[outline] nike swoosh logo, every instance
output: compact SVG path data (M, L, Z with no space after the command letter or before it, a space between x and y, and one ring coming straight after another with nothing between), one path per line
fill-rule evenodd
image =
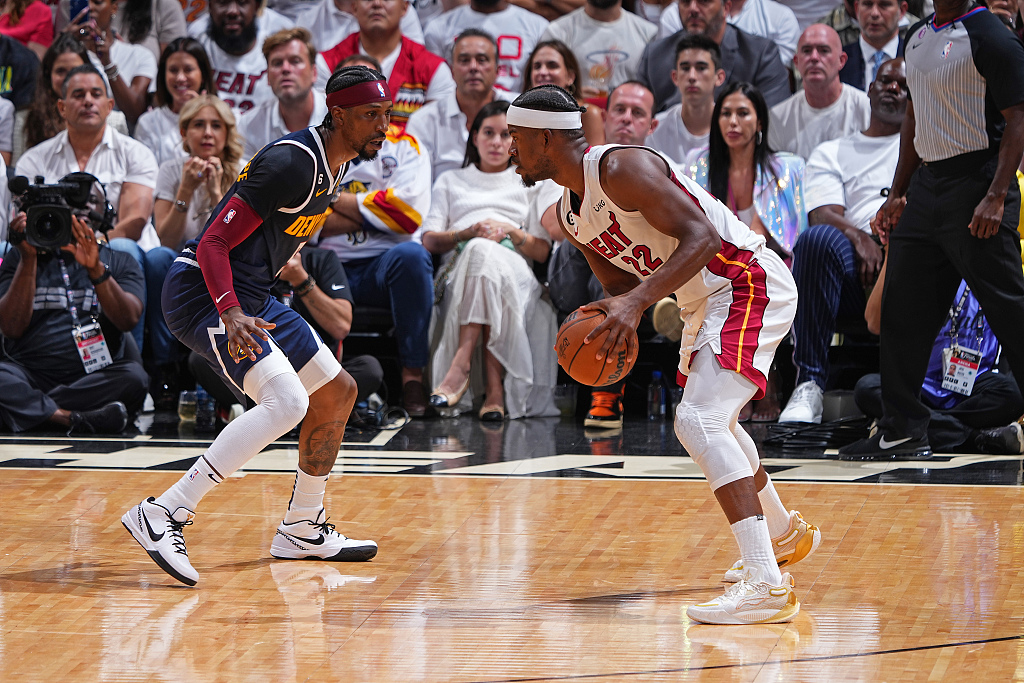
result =
M326 187L325 189L318 192L317 192L315 196L318 197L320 196L327 191Z
M900 439L893 441L887 441L883 435L879 441L879 446L883 449L889 449L897 446L911 440L912 437L908 437Z
M332 290L336 291L341 289L344 288L344 285L338 285L336 284L331 286Z
M153 542L158 542L164 537L165 533L156 534L149 523L148 519L144 513L140 510L140 516L144 522L147 529L150 537Z
M303 538L295 536L295 538L305 543L315 545L321 545L325 542L325 538L323 533L316 538Z
M221 296L215 299L215 303L218 304L224 297L228 295L229 292L225 292L225 293L221 295Z

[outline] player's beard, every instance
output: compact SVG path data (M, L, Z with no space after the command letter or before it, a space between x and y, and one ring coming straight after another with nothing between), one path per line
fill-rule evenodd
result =
M258 32L255 19L251 24L243 28L240 34L234 35L227 35L211 21L208 28L209 34L216 44L223 50L232 55L242 55L249 51L256 40Z
M375 140L380 140L378 136L374 135L366 138L363 140L356 146L358 158L365 161L370 161L376 158L379 150L378 150L369 146Z

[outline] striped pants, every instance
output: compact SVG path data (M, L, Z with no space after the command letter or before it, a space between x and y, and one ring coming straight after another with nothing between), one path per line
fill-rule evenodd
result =
M794 246L792 272L797 286L799 301L793 327L794 347L793 360L798 372L797 383L812 381L825 390L829 373L828 350L839 319L863 316L866 304L865 292L859 278L854 246L838 228L831 225L820 224L811 227L800 235Z

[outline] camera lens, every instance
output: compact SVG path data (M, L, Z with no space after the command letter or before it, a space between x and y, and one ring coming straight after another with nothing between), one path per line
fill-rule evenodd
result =
M64 224L60 217L50 210L42 213L38 216L34 231L39 241L48 244L54 244L59 236Z

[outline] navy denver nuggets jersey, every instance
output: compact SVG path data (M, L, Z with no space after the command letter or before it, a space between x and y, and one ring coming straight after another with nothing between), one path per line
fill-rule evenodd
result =
M251 315L262 307L278 274L290 258L322 225L330 211L331 200L349 165L342 166L337 177L332 176L322 141L315 128L311 127L288 135L261 149L242 170L237 179L213 211L209 223L197 237L186 244L180 257L195 264L197 246L212 222L218 219L230 223L233 211L220 218L224 205L236 195L251 207L263 220L263 224L230 252L234 290L244 311Z

